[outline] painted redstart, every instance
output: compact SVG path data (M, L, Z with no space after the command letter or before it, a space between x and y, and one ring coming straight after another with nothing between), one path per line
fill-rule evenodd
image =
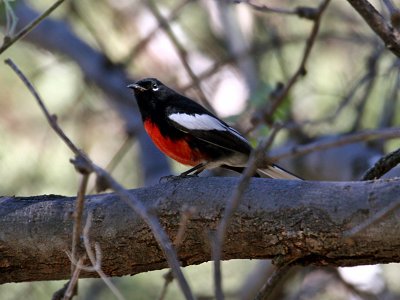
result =
M184 176L191 174L197 175L205 169L221 167L240 172L245 168L252 148L247 140L236 130L225 123L199 104L166 86L158 80L153 78L145 78L127 86L134 92L146 131L158 148L169 157L185 165L194 166L180 175ZM273 164L269 164L256 172L260 175L272 178L291 179L300 179L294 175Z

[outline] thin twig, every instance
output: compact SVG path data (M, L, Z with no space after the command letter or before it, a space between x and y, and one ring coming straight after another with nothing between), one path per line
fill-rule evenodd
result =
M173 280L173 276L171 271L170 270L165 274L163 275L164 279L164 284L163 286L159 297L158 300L164 300L166 296L168 289L169 285L171 284Z
M115 169L122 160L128 151L133 145L136 140L131 137L132 136L127 136L125 140L121 145L120 147L107 164L105 168L105 170L111 174L112 174ZM90 190L90 194L94 192L96 188L96 185Z
M313 126L313 127L324 124L329 124L334 122L346 107L350 104L357 92L359 90L366 84L368 84L372 79L370 69L370 64L374 64L379 58L383 52L383 47L378 47L376 51L369 56L367 61L368 71L355 81L345 94L341 98L339 103L331 114L322 118L314 120L307 120L298 122L294 122L291 120L284 125L284 128L291 130L295 130L301 128L305 126ZM247 133L253 129L251 128L245 132Z
M393 127L391 128L379 129L365 130L365 131L353 134L341 136L327 140L319 141L303 145L295 146L286 151L276 155L269 157L271 162L275 162L286 158L298 156L308 154L312 152L319 151L354 143L367 141L377 139L389 139L400 138L400 127Z
M221 263L222 250L225 236L231 218L239 205L244 192L257 169L257 164L263 160L263 155L266 150L272 143L277 133L281 127L274 127L268 139L263 140L251 155L247 164L246 168L243 172L236 187L226 205L222 219L218 226L212 245L212 256L214 263L214 286L216 298L218 300L224 299L224 296L222 288Z
M55 115L51 115L48 111L36 90L30 82L26 77L14 63L11 59L5 59L5 63L10 66L13 70L23 82L29 90L34 97L48 120L49 124L52 128L61 138L67 145L75 155L80 155L81 152L72 142L65 134L57 124L57 118Z
M263 119L268 121L283 101L284 101L290 90L300 77L306 75L306 65L317 36L319 29L322 15L325 10L329 4L330 0L324 0L320 5L317 10L318 12L313 20L314 22L310 35L307 39L306 44L301 62L297 70L292 76L284 87L275 93L271 93L271 98L269 104L266 108L262 113L261 122Z
M389 216L392 213L400 208L400 203L399 199L396 199L387 206L375 213L369 218L359 224L348 230L343 233L343 237L349 238L354 236L362 232L371 226L383 220Z
M190 207L184 206L181 213L178 231L174 240L173 243L178 252L178 250L184 239L188 224L190 220L190 219L195 212L195 207Z
M187 4L191 2L191 0L184 0L172 9L168 17L165 18L165 22L159 22L158 26L155 28L149 33L140 41L135 45L122 63L124 65L129 65L133 59L135 59L140 52L142 51L155 35L156 34L158 33L160 29L165 28L166 25L171 23L180 16L182 10Z
M82 225L82 217L84 208L85 196L86 191L89 177L89 174L82 174L82 178L77 195L77 198L75 203L74 216L74 220L72 238L72 245L71 256L74 260L77 255L80 240ZM78 283L80 268L78 272L75 265L71 262L71 277L69 285L67 290L64 295L64 299L71 299L72 295L66 293L73 290L73 294L77 294L78 288ZM74 277L77 273L78 278L74 279Z
M385 44L386 48L390 50L392 53L398 57L400 57L400 32L395 28L390 25L386 20L375 8L368 0L347 0L360 15L369 26L380 38Z
M238 2L245 3L255 10L263 12L274 13L290 15L297 15L296 11L295 9L279 8L275 8L268 6L264 4L256 3L255 1L251 0L244 0Z
M87 265L83 264L83 262L81 263L77 260L73 258L70 252L66 251L65 252L66 254L69 259L73 265L86 272L95 272L95 267L91 265ZM84 259L86 259L86 253L84 256Z
M50 114L47 110L41 98L33 86L30 82L14 63L10 59L6 59L5 63L10 66L27 87L32 94L34 96L45 115L51 126L62 138L64 141L75 154L81 152L64 133L61 129L57 124L56 116ZM77 248L80 239L81 227L81 222L83 210L84 202L84 197L87 186L89 174L91 172L81 167L80 171L83 175L81 183L79 190L75 209L74 214L74 222L72 242L72 257L76 257ZM72 264L71 267L71 272L72 276L77 273ZM74 284L73 278L69 281ZM75 291L75 284L74 286L73 286Z
M6 50L17 41L22 38L31 31L41 22L49 15L59 6L66 0L58 0L52 5L44 12L29 24L22 29L13 37L5 41L1 47L0 48L0 54L4 52Z
M157 20L160 24L164 24L163 29L172 43L175 47L178 53L178 55L186 71L190 77L195 86L200 98L200 100L204 106L206 106L209 110L213 111L212 107L208 101L207 98L202 90L200 81L192 69L187 59L188 55L187 51L178 39L170 26L167 21L160 12L153 0L148 1L148 6Z
M107 172L95 165L94 165L94 170L98 176L105 178L109 185L127 205L132 209L148 224L152 231L154 236L159 244L165 255L169 265L174 273L174 278L176 278L181 289L184 294L186 299L194 299L190 288L181 270L176 251L175 251L169 238L156 217L148 213L146 207L136 198L132 195L110 176Z
M72 247L71 254L73 258L77 257L78 247L80 243L80 240L82 228L82 217L84 209L85 195L89 178L89 174L82 174L81 182L79 188L75 204L74 215L74 219L72 239ZM71 264L71 275L73 274L75 269L73 264Z
M81 9L77 1L71 1L69 6L71 14L76 16L77 18L87 30L96 43L100 50L106 57L110 57L110 51L107 51L107 45L110 45L109 40L104 36L104 32L99 28L96 25L90 18L88 15L89 12L85 8Z
M10 3L11 0L3 0L4 5L6 14L6 33L4 38L5 40L10 39L11 36L14 35L15 29L17 24L18 18L15 14Z
M98 243L95 243L95 253L92 251L89 238L89 233L92 221L92 215L90 212L87 217L86 224L83 231L83 238L86 252L93 267L100 277L108 287L118 300L124 300L124 297L103 271L101 268L101 249Z
M382 111L379 122L379 128L385 128L394 125L394 121L396 113L396 106L400 98L400 75L399 64L396 68L396 61L393 65L394 67L392 71L395 77L393 86L386 97L385 102L383 106Z
M103 169L98 166L91 161L86 154L75 146L58 125L55 118L51 116L40 97L27 78L12 61L11 59L7 59L6 62L16 73L34 96L47 119L50 125L60 137L75 154L76 156L75 160L70 162L75 163L75 167L82 168L86 170L95 172L97 176L101 178L106 182L110 188L114 190L119 197L146 222L152 231L155 238L163 251L168 263L171 268L186 299L194 299L192 292L181 270L177 255L168 236L162 227L158 219L147 211L146 207L135 197L131 194L108 173Z
M282 46L278 43L277 43L275 38L267 41L262 41L258 44L254 45L244 51L239 52L234 55L228 54L223 58L213 63L210 67L196 75L200 82L211 76L216 73L225 65L230 64L236 60L239 60L249 55L256 56L270 50L274 49L278 50ZM285 43L285 45L294 44L304 40L304 34L300 34L298 35L293 35L289 37L280 43ZM331 38L334 32L325 31L319 35L319 40L324 39ZM179 90L183 92L193 88L194 86L193 82L180 86Z
M294 260L276 268L272 275L270 276L265 284L259 292L257 296L256 295L255 300L264 300L269 299L269 298L272 294L273 293L275 288L282 279L287 275L289 270L294 266L295 260Z
M350 132L355 132L360 129L361 122L364 115L365 108L370 95L374 88L375 84L377 80L378 64L380 56L381 58L382 50L379 46L369 58L368 56L367 65L367 70L366 78L368 78L368 82L364 90L362 95L355 108L355 111L357 111L356 117Z
M121 161L122 159L128 151L133 145L135 141L131 136L127 136L125 140L117 151L109 162L106 167L106 170L111 173L112 173Z
M63 300L70 300L76 293L76 288L80 273L82 269L78 267L83 263L84 258L82 257L81 257L78 262L77 266L75 268L70 280L69 280L67 288L62 299Z
M275 13L287 15L292 15L311 20L315 20L318 14L318 10L312 7L308 7L300 6L293 9L281 8L276 8L262 4L256 2L252 0L242 0L244 1L239 1L245 3L254 9L258 11L270 13Z
M195 208L193 207L183 207L180 218L179 228L173 243L175 247L176 251L178 251L180 246L184 239L185 234L190 217L195 213ZM165 274L163 276L165 280L164 283L162 290L158 299L162 300L165 298L168 288L170 284L173 280L173 275L171 270L170 270Z
M381 158L369 169L367 171L363 176L361 180L371 180L378 179L385 174L395 167L400 163L400 149L398 149Z
M259 260L257 264L252 271L245 279L237 289L238 293L238 299L245 300L253 300L265 283L267 277L269 279L277 267L273 265L271 260Z

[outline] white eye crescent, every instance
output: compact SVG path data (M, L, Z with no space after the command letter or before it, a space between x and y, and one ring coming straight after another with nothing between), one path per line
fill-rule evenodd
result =
M152 86L152 90L154 91L158 91L159 90L159 86L155 83L153 83Z

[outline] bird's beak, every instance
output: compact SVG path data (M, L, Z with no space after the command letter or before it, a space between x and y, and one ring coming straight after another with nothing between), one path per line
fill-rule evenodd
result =
M135 91L142 92L147 90L141 86L137 84L131 84L127 86L129 88Z

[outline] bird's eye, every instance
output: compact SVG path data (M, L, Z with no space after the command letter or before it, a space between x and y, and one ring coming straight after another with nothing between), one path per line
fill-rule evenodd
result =
M153 91L157 91L159 88L157 84L158 83L152 83L152 89Z

